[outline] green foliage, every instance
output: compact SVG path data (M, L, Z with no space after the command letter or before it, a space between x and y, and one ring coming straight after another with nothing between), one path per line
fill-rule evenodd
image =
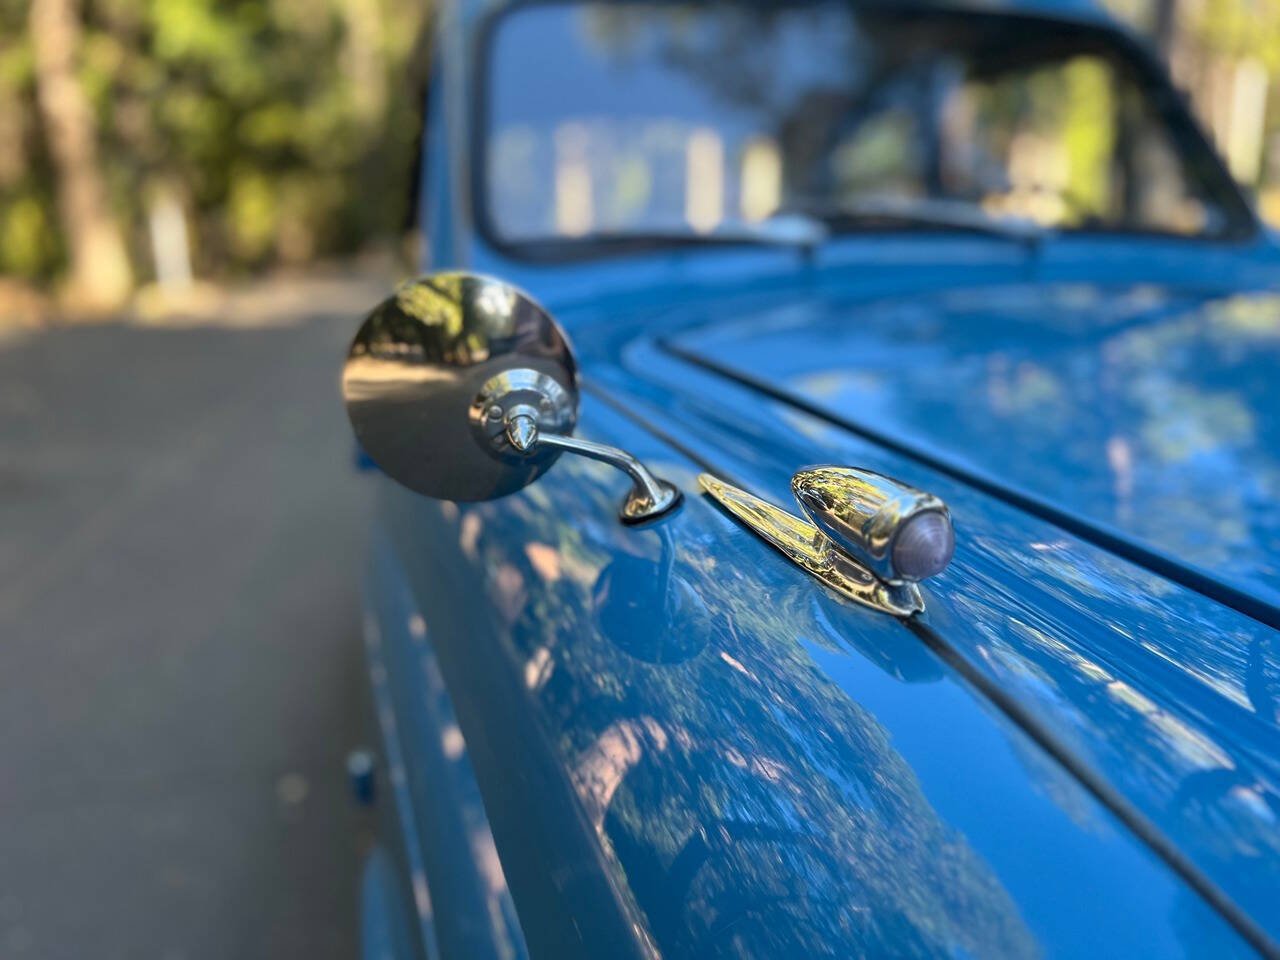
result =
M148 204L159 193L180 198L188 219L198 275L221 276L278 262L349 252L382 238L394 238L405 226L425 64L413 61L428 4L415 0L82 0L79 79L96 115L99 160L112 194L112 204L129 238L136 271L144 280L152 271L147 230ZM0 273L46 282L63 268L65 239L59 236L54 172L48 162L35 103L26 0L0 0Z
M1115 105L1113 101L1118 82L1104 62L1081 56L1065 66L1061 129L1068 162L1067 194L1085 213L1098 214L1106 210L1113 200L1108 194L1111 183L1110 169L1115 153Z
M1259 60L1273 73L1280 71L1280 3L1275 0L1252 0L1246 3L1239 0L1204 0L1203 4L1195 6L1188 5L1187 26L1203 48L1214 53L1237 59L1253 58Z
M45 270L47 265L57 261L60 251L53 228L47 217L46 206L35 194L27 193L16 197L0 209L0 261L11 267L16 274L29 277L38 276Z

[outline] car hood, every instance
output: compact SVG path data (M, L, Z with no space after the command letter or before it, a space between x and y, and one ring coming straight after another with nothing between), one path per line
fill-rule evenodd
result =
M1174 564L1193 578L1191 585L1273 622L1280 592L1280 294L1180 291L1158 286L1107 288L1086 283L961 289L872 300L825 292L786 300L669 337L669 349L787 399L1067 526L1162 573Z
M841 600L694 493L700 461L777 500L799 452L897 470L836 437L770 442L768 403L739 433L718 423L713 408L740 409L741 391L716 390L713 375L647 355L645 381L594 365L580 420L584 438L621 446L688 493L685 504L655 525L623 526L615 515L623 484L616 470L581 457L562 457L553 476L505 499L464 504L431 501L386 482L374 542L372 644L386 644L388 690L402 705L408 788L428 803L443 781L413 770L435 754L473 762L502 868L484 889L498 902L506 875L532 957L946 957L1245 956L1248 945L1026 735L897 620ZM1220 725L1178 718L1133 693L1119 668L1089 655L1054 614L1000 623L986 554L1002 565L1014 555L981 497L942 487L966 531L956 562L929 590L929 616L971 656L988 657L1011 689L1066 726L1074 748L1160 817L1162 827L1202 841L1194 853L1244 903L1275 919L1275 832L1245 750L1226 756L1213 739ZM426 871L440 929L457 930L457 883L436 884L430 860ZM652 403L668 412L674 447L630 418ZM944 621L952 600L990 633L978 641ZM1087 566L1091 552L1046 543L1040 573L1069 556ZM459 722L442 731L421 718L454 709ZM611 408L594 387L612 375L609 398L626 397L625 409ZM1071 624L1097 640L1093 611ZM440 706L442 681L454 706ZM971 546L984 527L982 554Z

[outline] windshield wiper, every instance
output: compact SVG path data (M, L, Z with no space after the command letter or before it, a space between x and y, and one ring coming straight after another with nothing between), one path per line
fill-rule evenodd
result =
M518 242L524 256L537 260L553 262L582 255L583 250L594 248L607 253L639 253L693 247L746 245L795 249L807 253L827 239L832 231L822 219L800 213L785 213L757 221L727 220L708 231L699 232L690 228L607 230L591 231L585 234L522 238Z
M801 205L797 210L808 216L819 218L834 230L854 229L872 224L900 225L941 228L974 232L1035 244L1042 240L1048 232L1046 228L1031 220L1015 217L994 217L975 204L960 201L931 198L870 197L834 205L817 203Z
M758 221L727 220L706 231L680 228L676 229L608 231L595 231L575 237L556 238L556 241L629 248L653 246L735 245L742 244L806 248L816 246L828 238L830 229L823 219L798 212L787 212Z

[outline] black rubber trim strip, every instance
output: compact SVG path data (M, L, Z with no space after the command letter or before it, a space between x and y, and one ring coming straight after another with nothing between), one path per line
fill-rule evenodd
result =
M1019 727L1148 847L1235 930L1252 947L1265 957L1280 960L1280 946L1243 910L1218 887L1151 822L1121 794L1076 758L1036 716L952 647L919 615L898 619L935 654Z
M1125 537L1117 536L1035 497L1019 492L948 461L923 452L878 430L853 421L843 419L805 400L764 381L718 363L666 340L659 340L657 346L671 355L761 393L921 464L1059 527L1077 537L1134 563L1276 630L1280 630L1280 608L1201 571L1184 565Z
M987 700L1057 763L1231 926L1251 947L1270 960L1280 960L1280 945L1187 857L1143 814L1118 791L1076 757L1036 716L951 646L919 615L896 618L980 695ZM582 389L703 469L738 485L742 484L670 434L609 395L608 391L583 380Z

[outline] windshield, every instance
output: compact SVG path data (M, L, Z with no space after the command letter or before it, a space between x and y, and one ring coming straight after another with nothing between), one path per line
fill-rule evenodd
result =
M1166 88L1151 88L1107 33L1095 29L1013 15L894 11L843 4L743 4L561 3L520 6L499 18L489 46L482 198L488 227L505 243L649 236L673 238L741 235L742 227L766 224L783 213L821 218L835 229L942 227L1014 220L1048 229L1216 236L1240 232L1252 223L1239 198L1178 108L1160 104Z

